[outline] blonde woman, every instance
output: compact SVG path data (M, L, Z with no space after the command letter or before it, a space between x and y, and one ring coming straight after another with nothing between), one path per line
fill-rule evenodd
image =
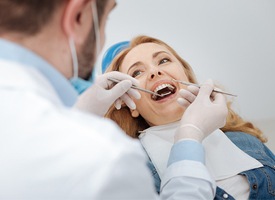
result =
M171 150L175 133L179 131L183 114L196 97L198 93L198 88L185 86L173 81L173 79L186 81L193 83L197 83L195 75L188 63L179 56L169 45L158 39L146 36L138 36L131 41L114 59L107 70L108 72L113 71L119 71L127 74L135 78L139 81L139 86L144 88L165 95L161 97L140 92L142 98L138 100L134 99L136 105L136 109L130 109L126 106L122 106L119 110L112 106L105 116L116 122L129 136L139 139L149 157L149 165L155 180L156 190L159 192L162 176L168 163L171 161L169 154ZM233 111L228 101L228 107L229 111L225 126L215 131L202 142L206 153L206 165L217 184L216 194L215 199L275 199L275 155L263 144L266 140L261 131L251 123L246 121Z

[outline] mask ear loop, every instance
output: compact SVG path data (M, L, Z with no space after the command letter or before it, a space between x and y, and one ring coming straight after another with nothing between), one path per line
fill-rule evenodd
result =
M99 56L100 52L101 41L100 40L100 34L99 23L97 9L96 0L94 0L91 5L92 9L93 21L95 34L96 44L96 59ZM101 66L96 66L96 75L98 75L102 74L102 70Z
M78 77L78 60L75 46L73 38L70 37L69 40L70 51L71 53L73 65L73 79L77 79Z

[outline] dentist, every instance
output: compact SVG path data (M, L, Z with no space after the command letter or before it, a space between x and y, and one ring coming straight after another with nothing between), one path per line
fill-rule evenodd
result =
M94 84L79 98L71 83L79 78L88 79L92 72L97 55L104 43L104 29L107 17L116 4L114 0L41 0L37 1L23 0L0 0L0 7L0 178L0 199L121 199L157 199L152 178L146 164L146 156L138 141L130 138L113 122L102 117L113 103L119 108L122 101L130 108L135 108L132 98L140 98L139 92L130 88L134 84L138 84L137 80L129 76L118 72L114 72L98 76ZM215 184L204 165L203 160L204 153L201 144L189 134L180 133L176 141L177 148L183 148L187 145L189 150L194 150L198 152L195 159L188 155L188 160L183 156L178 156L172 152L173 159L166 171L166 180L163 184L160 199L188 199L192 198L209 199L214 198L215 190ZM226 115L225 110L226 106L224 101L219 96L219 101L207 106L211 111L211 106L219 105L222 109L218 109L214 116L211 112L205 112L202 117L223 119ZM204 98L208 99L214 86L207 85L201 87L201 95L194 102L202 102ZM108 81L109 77L124 80L110 89L112 83ZM189 111L200 112L195 104L188 107ZM212 123L210 128L219 128L223 124ZM195 119L187 122L196 126ZM203 128L210 125L202 124ZM205 137L210 133L203 133Z

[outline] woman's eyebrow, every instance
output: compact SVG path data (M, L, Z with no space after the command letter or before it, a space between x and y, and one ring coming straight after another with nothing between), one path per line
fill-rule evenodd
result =
M127 71L127 75L130 70L132 68L136 66L141 64L141 62L139 61L137 62L136 62L130 66L128 70Z
M159 52L155 52L152 56L154 58L156 58L159 54L164 53L170 55L168 52L164 51L157 51Z
M164 51L160 51L153 53L152 57L153 59L157 57L159 54L164 53L170 55L168 52ZM141 62L139 61L137 62L136 62L130 66L128 70L127 69L127 74L130 70L130 69L138 65L141 65Z

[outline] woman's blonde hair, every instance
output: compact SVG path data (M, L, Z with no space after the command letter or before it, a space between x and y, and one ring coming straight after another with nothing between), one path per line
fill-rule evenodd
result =
M116 56L106 71L108 72L113 71L119 71L122 63L125 57L128 53L130 51L135 47L141 44L146 43L153 43L158 44L166 48L180 61L183 66L189 82L193 83L197 83L196 77L192 69L189 64L176 53L175 50L161 40L152 37L144 36L137 36L131 40L129 47L126 48ZM126 105L119 110L112 106L107 113L105 117L109 118L116 122L128 135L134 138L138 138L139 132L149 127L149 126L142 116L140 116L137 118L133 118L129 109ZM226 125L220 129L224 132L231 131L239 131L247 133L257 137L263 142L267 141L262 132L251 123L252 122L245 121L236 113L232 110L231 106L231 102L228 102L228 108L229 110L227 118Z

